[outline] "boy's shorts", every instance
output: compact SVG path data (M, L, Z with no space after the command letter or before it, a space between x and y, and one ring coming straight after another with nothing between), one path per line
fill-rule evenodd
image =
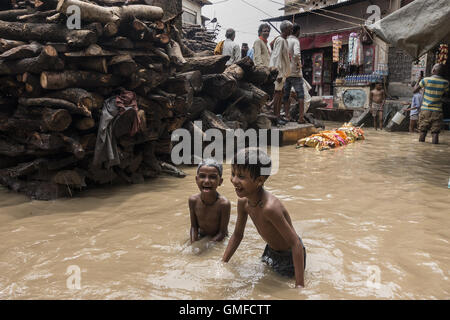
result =
M277 251L273 249L266 245L263 255L262 254L261 260L271 266L274 271L283 276L290 277L295 277L295 269L291 250L285 251ZM304 266L306 270L306 250L300 237L300 242L302 243L304 255Z
M426 132L431 129L431 133L439 133L442 126L443 114L442 112L426 110L421 110L419 116L419 123L418 127L420 132Z
M304 99L304 97L303 78L299 77L287 77L284 86L284 94L283 101L288 101L290 96L291 91L291 87L293 87L297 95L297 99Z
M418 121L417 120L419 119L419 115L417 114L413 114L415 115L410 115L410 120Z

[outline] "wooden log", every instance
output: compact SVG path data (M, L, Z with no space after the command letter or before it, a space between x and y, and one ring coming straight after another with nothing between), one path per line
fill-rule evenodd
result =
M95 127L95 120L91 118L86 117L76 121L75 123L75 127L79 130L84 131L91 129Z
M111 58L111 59L107 65L112 66L113 74L116 74L124 77L128 77L135 73L138 67L138 66L135 61L134 61L130 55L121 55Z
M230 128L213 113L207 110L205 110L202 115L203 127L203 131L205 131L208 129L215 128L221 130L226 130Z
M85 47L97 41L97 37L94 31L88 30L70 30L65 27L61 27L60 25L50 24L10 22L0 21L0 37L15 40L28 41L32 40L40 42L66 42L70 45L76 47Z
M99 45L104 46L119 49L133 49L134 47L134 45L132 41L131 40L127 38L122 36L117 36L119 37L116 37L107 41L103 41L99 43L101 44Z
M264 91L260 89L254 85L250 83L244 82L240 82L238 87L232 96L236 99L242 96L246 102L254 104L261 106L265 104L269 98L269 95Z
M22 41L20 41L4 39L0 39L0 52L4 52L18 46L24 45L28 44Z
M164 85L165 91L181 95L189 92L192 90L196 93L202 92L203 84L202 76L200 71L190 71L192 72L181 73L174 75L176 76L171 77L166 81Z
M87 58L80 59L76 59L73 61L69 63L68 68L75 70L78 70L93 71L105 74L109 73L108 72L108 68L107 59L103 57L85 57Z
M110 87L119 85L121 82L121 78L114 75L83 71L65 71L60 73L52 72L42 72L40 80L43 88L52 90L63 89L71 87L89 88L104 87Z
M31 120L35 119L42 121L39 124L40 130L45 132L50 131L61 132L68 128L72 121L72 117L68 111L63 109L39 108L27 108L21 105L19 105L14 115L17 120L23 119L24 120L30 119ZM14 129L13 127L8 130ZM28 128L31 130L33 128Z
M238 65L237 64L233 64L228 67L227 67L223 73L228 75L232 77L238 81L243 79L245 74L244 70Z
M56 23L62 20L63 19L63 15L60 13L54 13L56 14L46 17L46 22L49 23Z
M11 49L5 52L4 52L0 55L0 59L9 60L15 60L34 57L36 56L40 53L42 49L42 45L38 43L34 42L34 43L26 45L22 45Z
M0 155L0 169L2 169L12 167L16 165L17 163L18 162L16 157L9 157Z
M65 53L69 51L69 45L67 43L53 42L48 42L45 44L51 46L59 53Z
M42 115L42 118L46 129L49 131L61 132L68 128L72 121L72 117L68 111L63 109L56 109L44 108Z
M209 74L203 76L203 92L206 94L216 98L222 100L226 99L231 96L236 89L237 88L237 84L236 80L232 77L226 74L221 73L222 74Z
M109 22L104 25L104 29L103 30L104 36L109 37L111 37L117 34L119 30L119 24L115 22Z
M49 93L44 97L49 98L62 99L73 103L79 107L89 110L96 108L95 106L97 97L85 90L80 88L69 88L64 90ZM103 97L100 104L103 105Z
M34 0L34 6L39 10L44 10L55 9L57 5L58 0Z
M80 143L74 139L70 137L66 136L62 136L62 138L66 146L66 151L70 152L71 153L78 159L80 159L84 158L85 154L85 151Z
M0 20L7 21L16 21L19 16L25 15L30 13L32 11L29 9L15 9L17 10L12 10L0 11Z
M105 23L113 22L113 23L129 21L135 18L147 21L153 21L161 19L164 13L162 9L158 7L145 5L131 5L120 7L105 7L76 0L59 0L56 8L57 12L66 13L69 6L75 5L80 8L81 18L84 21L89 21Z
M201 75L210 74L218 74L223 72L226 68L225 64L229 60L230 56L214 55L216 56L200 57L196 57L186 58L186 64L179 68L178 67L178 71L183 72L198 70L203 74Z
M87 117L91 117L91 113L86 107L82 106L75 105L75 104L66 100L61 99L49 98L19 98L19 104L28 107L36 107L34 106L43 107L56 108L60 109L64 109L68 111L73 114L77 114L82 115Z
M16 20L18 21L25 22L30 22L37 23L46 22L46 18L53 15L57 13L56 10L49 10L47 11L38 11L18 16Z
M14 191L22 193L33 199L40 200L53 200L58 198L65 197L71 195L71 191L65 186L59 185L54 183L42 181L26 181L15 178L12 178L4 176L0 176L0 183L1 183L9 188Z
M61 185L73 186L74 187L84 187L86 186L85 179L85 175L80 171L82 170L62 170L53 175L51 179L51 182Z
M270 74L270 70L268 67L262 66L255 66L255 68L249 72L246 72L244 77L246 81L256 85L261 85L267 82L268 82Z
M5 169L0 170L0 175L2 176L6 176L12 178L16 178L24 176L29 175L34 172L41 168L45 161L42 159L37 159L30 162L21 163L13 167L12 167Z
M58 53L53 47L49 46L44 46L38 57L29 58L18 60L10 61L0 60L0 74L19 74L27 72L34 73L40 73L45 70L60 70L64 68L64 64L62 60L58 58Z

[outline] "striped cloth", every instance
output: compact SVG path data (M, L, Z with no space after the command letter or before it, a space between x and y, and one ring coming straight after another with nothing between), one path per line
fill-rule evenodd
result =
M442 98L443 94L449 90L449 82L443 78L434 74L433 76L422 79L419 84L421 88L424 88L424 93L422 105L421 110L427 110L439 112L442 112Z

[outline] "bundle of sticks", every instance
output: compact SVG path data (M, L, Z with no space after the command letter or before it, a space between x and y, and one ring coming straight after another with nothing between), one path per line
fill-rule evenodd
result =
M46 200L73 195L75 191L94 185L117 183L139 183L165 172L181 177L183 173L170 164L171 132L182 127L188 127L197 119L213 119L210 125L216 125L216 114L227 111L246 125L256 123L255 114L247 115L248 108L257 110L267 99L267 94L259 88L272 81L274 71L254 67L251 61L244 60L225 69L228 56L217 56L184 58L182 52L187 52L175 23L180 14L163 19L164 13L161 7L147 5L145 1L100 0L94 1L64 0L31 0L27 1L9 1L0 14L0 183L15 191L23 193L35 199ZM67 9L73 5L80 9L81 28L70 28L71 23L77 25L74 13ZM104 147L104 136L110 137L115 150ZM111 102L126 108L111 113ZM114 118L110 123L111 127L105 128L106 119L112 114ZM103 157L97 155L103 149Z

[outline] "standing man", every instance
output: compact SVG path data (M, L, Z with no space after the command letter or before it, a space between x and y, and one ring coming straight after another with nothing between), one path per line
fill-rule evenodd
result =
M432 144L439 144L439 135L442 124L443 117L442 100L443 94L449 91L449 82L443 78L444 66L441 64L434 64L432 71L432 76L424 78L418 83L414 89L414 93L420 92L421 87L424 91L423 100L419 117L419 128L420 134L419 141L424 143L428 130L431 129L432 137Z
M273 51L270 60L270 67L276 67L279 73L275 82L275 91L273 99L274 110L274 114L277 118L277 122L280 126L286 124L286 122L280 119L280 111L282 100L283 88L286 77L290 74L290 63L287 38L291 34L293 26L291 22L285 20L280 24L281 35L275 39L274 44Z
M254 52L254 62L256 66L264 66L269 67L270 61L270 52L268 44L268 36L269 38L271 27L266 23L259 25L258 34L259 38L255 41L253 46Z
M292 35L289 35L288 40L288 48L290 60L290 71L289 75L286 79L284 87L284 99L283 97L284 105L285 116L289 122L291 120L289 111L290 105L290 98L291 88L293 87L296 93L299 105L299 116L298 123L302 124L305 123L304 116L304 100L303 79L301 59L301 53L299 37L300 35L300 27L298 24L294 24L292 31Z
M222 55L229 55L230 57L226 64L228 66L240 60L241 55L241 51L239 45L234 42L235 36L235 30L234 30L230 28L226 30L226 40L224 41Z

